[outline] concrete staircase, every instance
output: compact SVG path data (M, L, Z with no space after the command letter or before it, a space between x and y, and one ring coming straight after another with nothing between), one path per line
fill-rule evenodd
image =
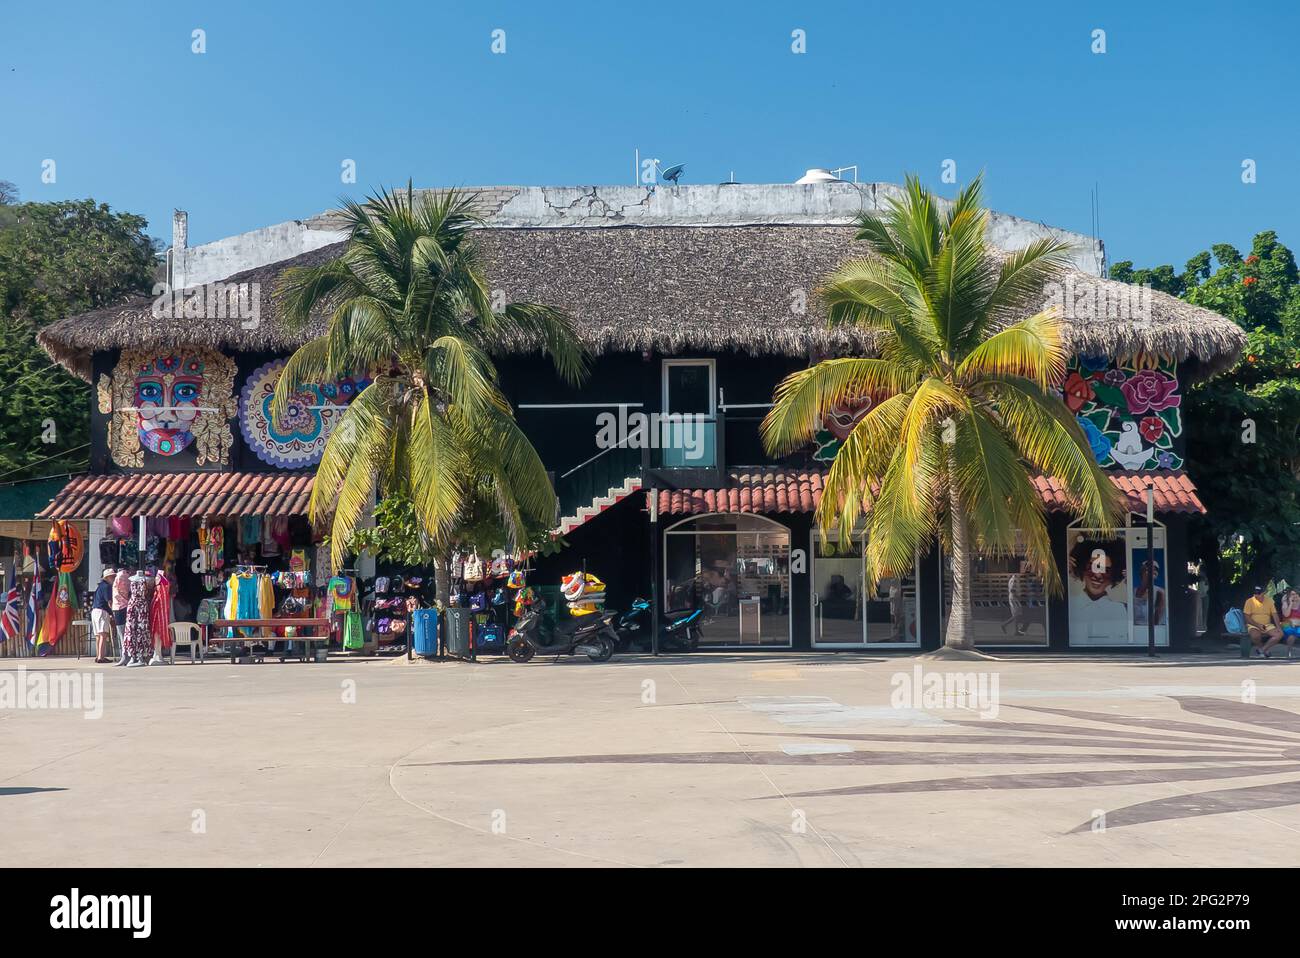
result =
M575 515L563 516L554 532L558 537L566 535L624 499L640 490L642 486L641 476L629 476L621 485L609 488L606 495L598 496L587 505L578 506Z

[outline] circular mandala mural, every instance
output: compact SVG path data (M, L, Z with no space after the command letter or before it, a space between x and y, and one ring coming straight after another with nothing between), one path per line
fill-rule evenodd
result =
M265 364L250 374L241 391L239 405L239 424L245 441L261 461L282 468L300 468L314 466L319 462L328 437L348 404L371 380L364 378L343 378L333 383L304 385L292 394L283 415L277 420L272 420L271 407L277 381L285 365L285 360L275 360Z

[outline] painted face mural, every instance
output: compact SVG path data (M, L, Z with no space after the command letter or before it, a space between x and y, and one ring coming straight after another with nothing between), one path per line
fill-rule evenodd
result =
M101 377L98 388L100 412L113 414L108 443L114 462L123 467L142 467L146 450L156 456L173 457L193 447L196 465L228 462L233 436L227 420L235 415L233 388L235 365L232 359L205 347L188 347L172 351L124 350L111 378Z
M239 419L241 431L250 448L263 462L283 468L301 468L318 464L330 434L350 402L371 381L363 377L350 377L322 385L303 385L291 396L281 417L277 420L272 418L272 404L276 385L285 365L284 360L274 360L251 373L239 395Z
M137 416L139 439L144 448L158 455L171 456L189 447L193 441L193 425L199 413L198 401L203 385L204 364L200 357L173 354L146 361L136 372L134 402Z

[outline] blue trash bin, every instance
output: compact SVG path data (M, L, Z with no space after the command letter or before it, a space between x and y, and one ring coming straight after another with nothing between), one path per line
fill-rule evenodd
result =
M439 649L439 624L438 611L434 609L418 609L413 612L411 626L413 633L413 646L415 654L427 657L437 656Z

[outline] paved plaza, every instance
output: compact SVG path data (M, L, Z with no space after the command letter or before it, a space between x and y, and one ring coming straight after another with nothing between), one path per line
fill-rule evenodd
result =
M1163 866L1294 865L1300 858L1300 661L1245 661L1223 657L1019 657L976 663L841 654L699 655L658 659L621 657L600 666L583 659L438 663L373 660L231 666L222 662L129 670L48 660L0 665L0 680L53 692L55 671L102 677L102 711L5 707L0 713L0 858L6 865L351 866L389 865L654 866ZM973 672L974 685L952 684L959 672Z

